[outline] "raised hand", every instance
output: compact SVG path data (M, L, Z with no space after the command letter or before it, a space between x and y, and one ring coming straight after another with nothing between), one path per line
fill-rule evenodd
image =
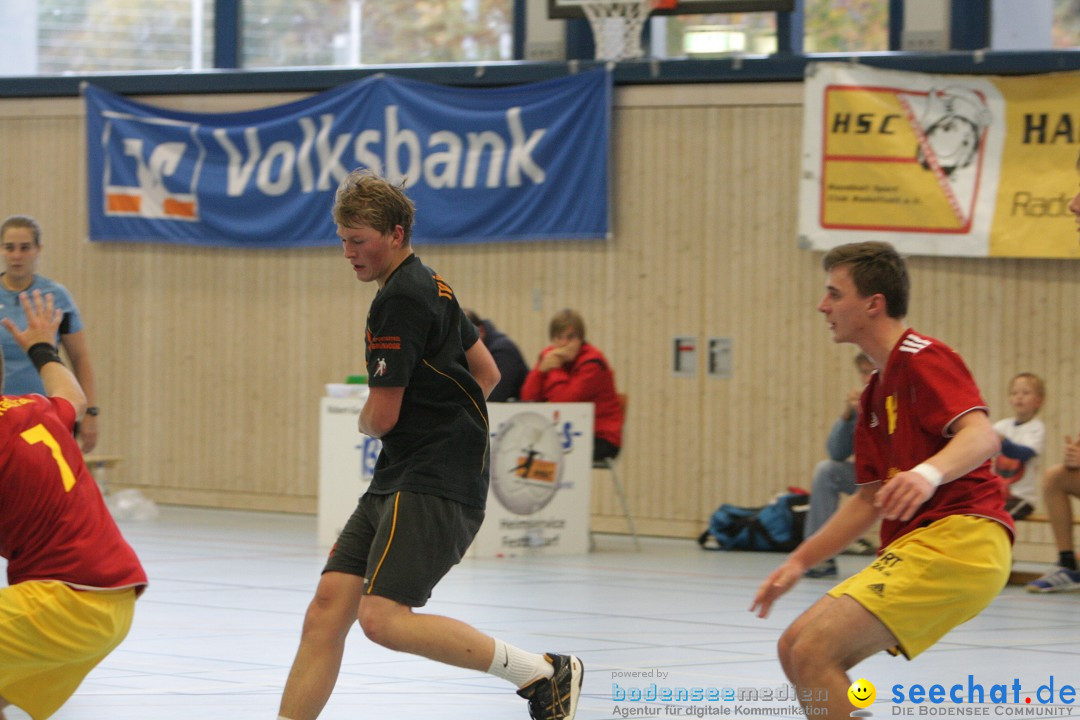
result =
M34 290L33 293L22 292L19 296L20 303L27 318L27 327L20 330L10 318L3 318L1 322L24 351L38 343L44 342L55 346L58 331L63 315L62 310L54 306L54 299L52 293L42 294L40 290Z

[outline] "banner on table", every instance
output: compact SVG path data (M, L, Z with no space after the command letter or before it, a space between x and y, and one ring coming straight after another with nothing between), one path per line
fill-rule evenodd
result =
M350 170L363 166L404 185L418 208L413 236L417 242L440 243L605 238L609 233L609 145L612 98L611 73L598 69L568 77L527 85L489 89L452 88L387 76L374 76L293 103L238 113L192 113L139 103L89 85L85 91L91 241L142 241L254 248L320 246L338 243L330 213L337 184Z
M852 64L818 63L808 66L805 88L803 150L799 213L800 241L813 249L826 249L848 242L884 239L906 254L990 257L1080 257L1080 248L1068 204L1076 184L1077 155L1080 150L1080 73L1009 77L936 75L882 70Z

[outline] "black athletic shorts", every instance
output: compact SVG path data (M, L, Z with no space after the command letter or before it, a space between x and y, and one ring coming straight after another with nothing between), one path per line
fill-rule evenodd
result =
M364 494L357 508L347 522L332 550L323 572L335 571L365 577L364 594L380 596L411 607L420 607L426 604L434 587L451 568L460 561L482 524L484 510L432 495L404 491L386 495Z

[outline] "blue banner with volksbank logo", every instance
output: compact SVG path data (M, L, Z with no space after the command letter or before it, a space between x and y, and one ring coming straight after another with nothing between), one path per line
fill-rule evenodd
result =
M418 208L413 235L416 242L441 243L605 238L609 232L609 145L612 98L611 74L600 68L569 77L526 85L489 89L452 88L387 76L373 76L294 103L240 113L191 113L138 103L92 86L85 88L91 241L158 242L257 248L323 246L339 243L330 213L337 184L350 170L363 166L404 185Z

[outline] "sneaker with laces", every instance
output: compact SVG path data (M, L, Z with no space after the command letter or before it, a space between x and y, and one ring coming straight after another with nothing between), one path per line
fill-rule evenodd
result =
M1029 583L1026 587L1026 591L1037 593L1072 592L1080 590L1080 571L1070 569L1062 567L1058 567L1039 578Z
M575 716L583 679L584 665L576 656L547 653L544 658L553 665L554 673L551 678L541 678L517 691L520 696L527 699L531 720L572 720Z
M860 556L868 556L876 554L876 550L875 546L864 538L859 538L844 550L841 554Z
M834 559L830 559L808 569L804 573L804 577L814 579L823 579L834 578L838 576L838 569Z

